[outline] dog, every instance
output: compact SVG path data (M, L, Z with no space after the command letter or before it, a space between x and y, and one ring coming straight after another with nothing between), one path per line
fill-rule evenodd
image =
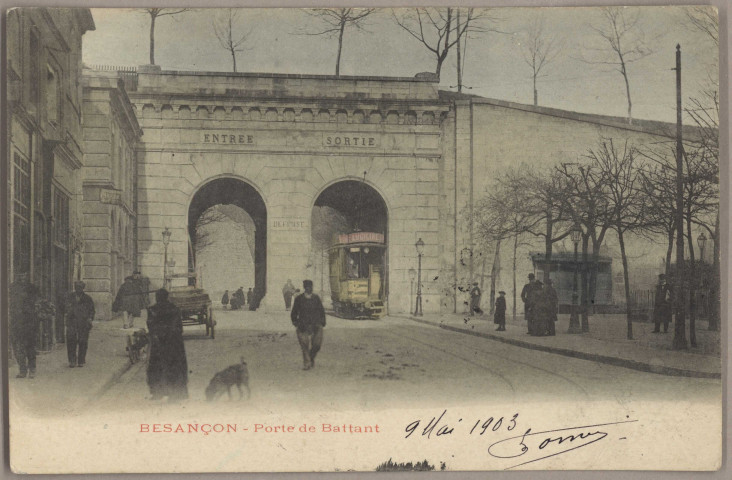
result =
M149 342L147 331L143 328L138 330L127 336L127 344L126 349L131 363L134 364L142 358L144 359L146 354L147 346Z
M214 375L205 391L207 401L213 401L226 392L231 401L231 388L234 384L239 391L240 396L239 399L243 397L242 385L246 388L248 400L251 393L249 385L249 374L246 362L241 356L239 364L232 365Z

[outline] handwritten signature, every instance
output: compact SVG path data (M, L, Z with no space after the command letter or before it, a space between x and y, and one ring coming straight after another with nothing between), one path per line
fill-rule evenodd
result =
M534 432L529 427L523 434L497 441L489 446L488 453L494 458L508 459L524 457L525 461L506 468L508 470L559 455L582 448L605 439L608 435L605 427L636 422L637 420L622 421L591 425L587 425ZM537 454L542 455L536 458L531 458Z

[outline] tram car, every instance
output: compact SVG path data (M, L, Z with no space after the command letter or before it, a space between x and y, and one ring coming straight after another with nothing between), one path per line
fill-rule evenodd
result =
M357 232L349 234L337 235L335 243L329 248L329 275L332 301L335 315L342 318L360 319L371 318L381 318L386 314L385 297L385 273L386 247L383 234L370 232Z

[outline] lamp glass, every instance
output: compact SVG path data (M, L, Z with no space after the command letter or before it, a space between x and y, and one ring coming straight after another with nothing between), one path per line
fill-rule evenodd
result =
M416 243L415 246L418 254L420 255L422 254L424 249L424 245L425 245L423 241L420 237Z
M572 229L570 233L571 238L572 242L576 244L579 243L582 231L579 225L575 224Z

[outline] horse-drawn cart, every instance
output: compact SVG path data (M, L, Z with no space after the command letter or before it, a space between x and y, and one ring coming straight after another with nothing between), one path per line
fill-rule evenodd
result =
M196 286L188 285L190 286L171 287L169 294L169 300L181 310L183 326L202 325L206 325L206 335L215 338L215 327L216 323L213 318L212 309L212 303L210 297L203 289ZM190 277L196 274L179 274L170 276L169 278L186 277Z

